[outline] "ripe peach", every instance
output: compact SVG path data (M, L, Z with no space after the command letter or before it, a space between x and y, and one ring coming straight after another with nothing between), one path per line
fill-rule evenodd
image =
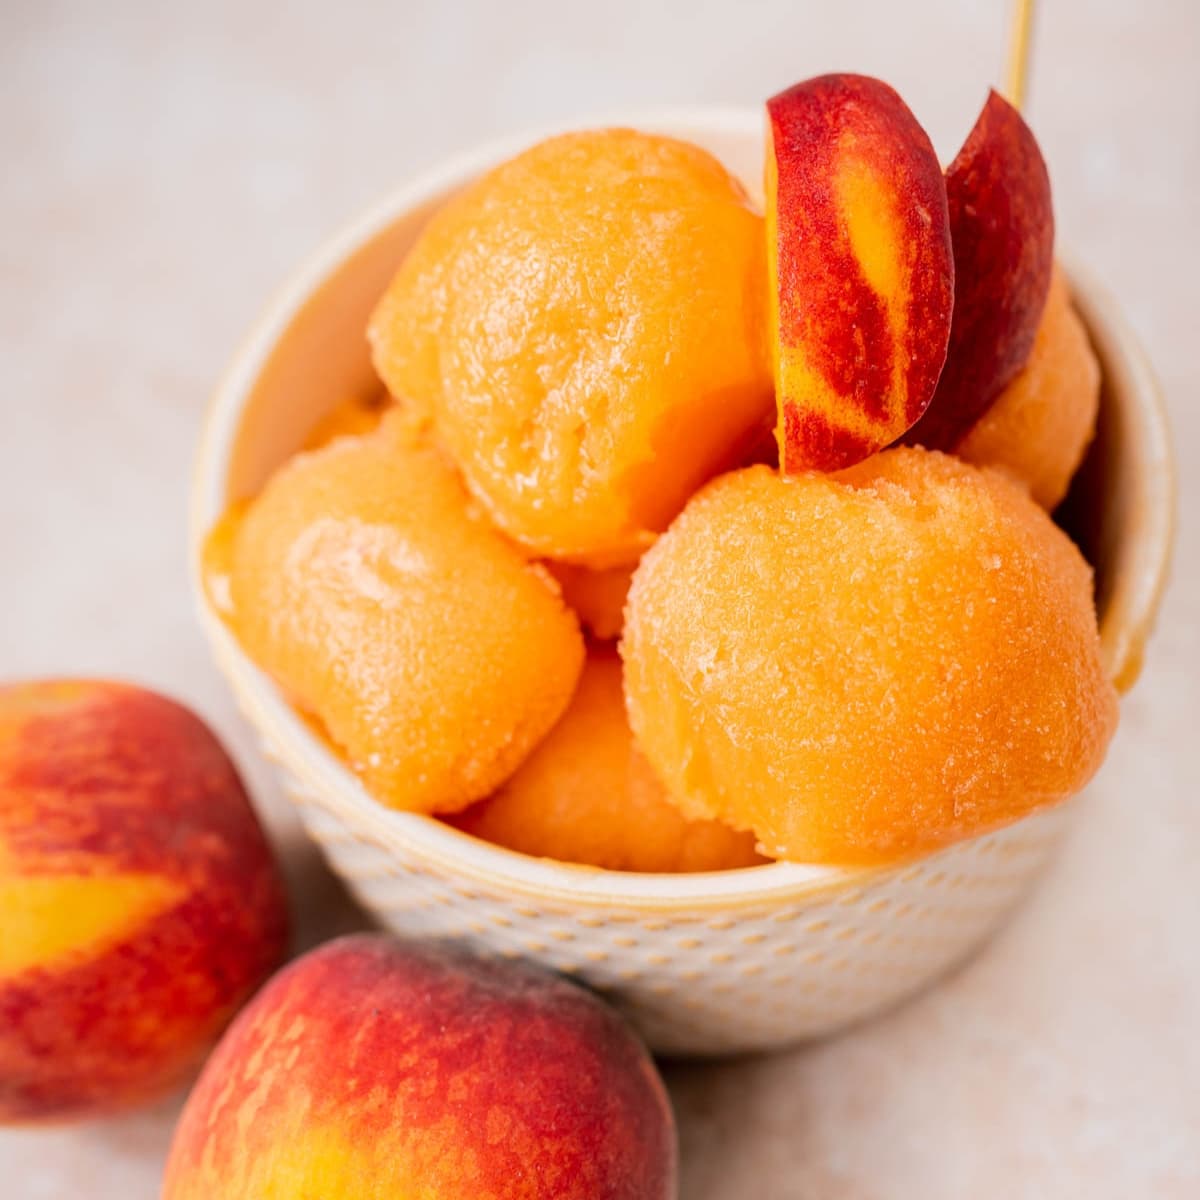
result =
M540 143L490 172L445 206L428 225L371 317L369 332L376 367L392 394L428 412L468 484L500 528L534 554L602 567L632 562L704 479L734 463L772 408L772 384L764 330L765 256L762 222L736 180L707 152L681 141L622 129L572 133Z
M697 495L643 560L634 576L622 646L630 720L640 747L675 800L691 815L713 817L756 833L767 854L797 862L876 863L915 855L1002 825L1075 794L1099 767L1117 721L1117 695L1102 666L1089 569L1073 544L1021 488L995 471L983 471L939 453L903 448L884 452L839 474L783 477L759 466L726 475Z
M936 392L920 422L905 435L905 443L952 451L1028 361L1045 304L1053 267L1054 224L1049 176L1035 137L1015 107L992 91L974 127L946 175L955 275L954 311L948 352Z
M162 1200L264 1200L269 1197L319 1197L323 1200L417 1196L431 1200L664 1200L675 1196L676 1152L673 1120L665 1090L647 1053L617 1016L597 998L569 982L517 963L481 961L449 946L398 941L381 935L356 935L329 943L285 968L249 1005L210 1059L180 1118L167 1165Z
M208 729L185 708L140 688L108 682L61 681L15 684L0 690L0 1121L23 1122L89 1115L138 1101L168 1088L195 1065L236 1009L279 961L285 948L287 922L284 892L270 850L233 765Z
M784 473L849 466L894 441L920 417L933 395L946 355L954 296L954 275L945 181L929 138L895 91L875 78L839 73L811 79L786 90L767 102L766 212L769 280L769 324L775 364L780 462Z
M737 832L716 821L687 819L673 804L633 741L624 706L621 662L614 650L597 646L590 653L570 708L552 731L496 794L451 820L454 825L474 835L527 854L610 869L649 872L691 872L750 866L766 861L756 853L753 835Z
M976 465L1002 467L1028 486L1035 500L1049 511L1061 502L1094 434L1099 405L1101 372L1085 328L1071 304L1069 289L1061 271L1056 271L1030 357L1023 370L1014 378L953 451L959 457Z
M570 700L585 654L578 623L544 567L528 562L496 532L466 494L451 467L401 411L390 413L374 434L340 440L286 463L251 504L233 534L221 524L212 535L230 553L229 604L223 611L250 655L277 680L300 709L315 716L379 801L396 808L428 812L453 812L488 794L510 774L558 719Z

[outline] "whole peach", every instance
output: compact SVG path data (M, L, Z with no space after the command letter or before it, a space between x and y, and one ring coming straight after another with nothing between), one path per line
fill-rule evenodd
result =
M140 688L111 682L55 681L0 686L0 1122L28 1122L89 1115L130 1104L167 1089L195 1065L242 1002L281 959L287 934L286 901L274 860L238 775L221 746L201 721L178 704Z
M375 933L329 942L283 970L244 1011L211 1057L182 1114L167 1166L162 1200L259 1200L263 1197L420 1197L433 1200L664 1200L675 1195L676 1149L672 1115L663 1086L647 1053L612 1010L576 985L517 963L480 960L447 945L398 941Z

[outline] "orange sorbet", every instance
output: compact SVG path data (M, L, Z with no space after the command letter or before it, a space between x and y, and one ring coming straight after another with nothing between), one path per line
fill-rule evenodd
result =
M692 872L749 866L766 861L755 852L754 837L711 820L689 820L673 805L632 739L624 707L621 661L614 651L597 647L589 656L570 707L551 733L494 796L453 819L454 825L468 833L527 854L611 869L650 872Z
M1028 363L956 447L956 455L977 465L1002 467L1027 485L1036 501L1049 511L1061 502L1093 436L1098 412L1101 372L1084 326L1071 303L1069 288L1061 270L1055 271L1045 309Z
M919 854L1010 822L1077 793L1100 765L1117 720L1117 696L1102 667L1089 569L1075 547L1023 490L997 472L982 472L947 455L897 448L836 475L804 474L788 479L760 466L728 474L698 494L637 568L630 594L623 648L630 719L642 750L674 798L693 816L718 818L755 833L767 854L804 863L872 863Z
M571 133L542 142L488 173L438 212L404 261L369 323L375 365L391 392L428 412L471 489L504 532L537 554L601 567L632 562L704 479L735 462L773 410L771 371L764 330L765 244L762 218L751 208L739 183L708 153L689 143L623 129Z
M565 710L585 656L578 624L545 569L527 562L482 517L439 452L427 445L401 413L394 413L372 435L338 440L322 450L297 456L279 470L246 512L231 541L228 617L249 654L280 683L299 708L315 716L379 800L393 807L429 812L455 811L490 793L514 770Z

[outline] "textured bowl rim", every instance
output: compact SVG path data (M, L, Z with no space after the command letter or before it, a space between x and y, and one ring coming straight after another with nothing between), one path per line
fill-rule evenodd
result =
M763 126L759 109L705 106L616 113L596 120L558 123L493 140L443 161L388 195L328 240L287 282L257 320L214 391L206 413L194 465L189 520L190 565L196 605L213 650L249 718L286 760L286 767L327 810L386 852L394 847L440 868L454 879L561 905L585 904L689 913L696 919L711 919L735 909L809 898L824 891L858 889L898 865L846 867L777 863L724 871L677 874L622 872L531 857L472 837L431 817L387 809L369 795L356 776L286 703L271 680L252 663L208 601L201 581L202 540L225 506L227 469L246 400L282 335L313 294L353 253L403 215L544 137L577 128L629 125L685 138L760 137ZM1113 678L1123 679L1152 628L1169 566L1174 524L1174 472L1166 414L1154 375L1112 298L1068 260L1068 272L1091 331L1102 333L1110 363L1115 357L1145 440L1150 483L1122 589L1120 626L1105 643Z

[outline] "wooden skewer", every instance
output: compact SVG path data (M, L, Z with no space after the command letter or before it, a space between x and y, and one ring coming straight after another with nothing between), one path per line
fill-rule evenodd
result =
M1018 109L1022 107L1025 99L1027 70L1030 53L1031 32L1034 12L1035 0L1013 0L1012 19L1007 75L1005 89L1008 100Z

